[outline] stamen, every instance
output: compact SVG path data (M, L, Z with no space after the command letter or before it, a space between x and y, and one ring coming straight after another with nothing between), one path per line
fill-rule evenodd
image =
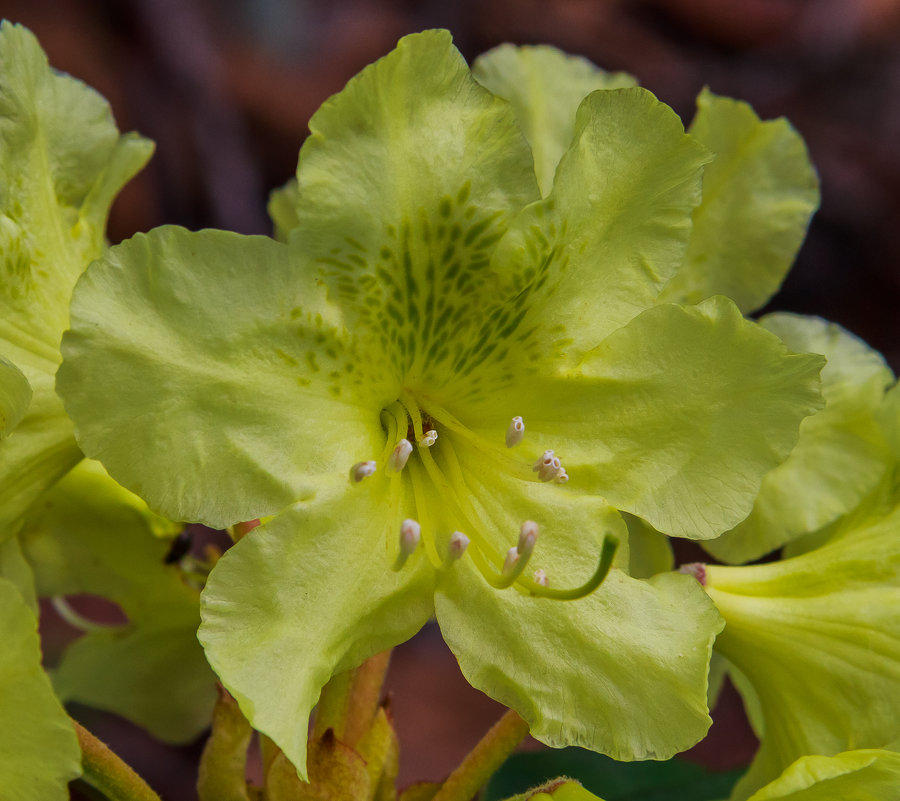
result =
M533 471L538 473L540 480L546 482L552 481L558 477L562 468L560 460L555 456L553 450L546 450L542 456L535 463L533 467Z
M517 445L523 440L525 428L522 416L514 416L506 432L505 440L507 448L511 448Z
M351 480L355 483L359 483L364 479L374 474L376 470L376 463L373 459L367 461L359 462L353 465L350 470L350 474Z
M400 538L399 542L400 546L397 558L393 567L394 571L398 571L403 567L409 556L413 554L421 538L421 528L419 523L412 519L406 519L401 523Z
M503 578L506 578L512 574L516 569L521 558L518 548L514 546L509 549L506 556L501 574Z
M569 482L569 477L565 469L561 467L557 475L554 480L557 483L563 484Z
M520 526L520 534L517 547L518 552L526 558L530 556L533 551L539 531L539 526L533 521L527 520Z
M543 569L539 569L534 572L533 577L534 582L540 586L545 587L549 587L549 581L547 577L546 573Z
M410 455L413 449L411 443L405 437L397 443L390 456L388 462L388 467L391 472L399 473L406 465Z
M706 566L704 563L697 562L680 565L677 572L693 576L702 586L706 586Z
M450 537L448 549L448 561L455 561L462 557L470 543L470 538L460 531L454 531Z
M426 430L423 436L418 440L418 444L423 447L432 447L435 443L438 437L437 431L433 429Z

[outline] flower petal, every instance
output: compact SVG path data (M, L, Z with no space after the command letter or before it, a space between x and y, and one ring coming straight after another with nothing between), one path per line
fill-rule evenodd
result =
M897 790L900 785L900 754L883 749L861 749L844 752L833 756L806 756L797 760L777 779L753 795L749 801L853 801L891 801L896 798Z
M377 474L352 487L347 476L323 481L319 492L244 537L222 557L211 574L203 595L202 622L199 635L210 663L255 728L272 738L305 777L307 720L324 684L336 673L358 666L364 659L408 639L427 621L433 610L432 595L436 574L420 547L399 572L392 571L402 519L408 515L412 499L389 494L385 477Z
M152 151L152 143L130 134L119 135L108 106L101 96L77 80L52 70L35 37L25 28L5 22L0 27L0 288L0 353L22 371L33 390L33 399L14 436L0 445L0 539L14 533L30 503L82 457L72 438L71 427L53 390L53 376L59 361L59 340L68 323L68 306L73 284L89 262L103 251L107 212L118 190L144 165Z
M607 338L584 358L578 371L562 375L529 373L487 402L468 404L457 416L483 436L497 438L514 414L523 416L526 428L525 443L534 456L553 448L571 478L567 486L603 495L614 507L644 518L661 533L698 539L712 539L748 515L764 474L782 462L795 444L801 419L820 407L818 373L824 361L820 356L791 354L775 336L743 318L732 302L718 296L692 308L665 304L645 312Z
M247 237L220 231L191 232L167 226L115 246L85 274L73 297L72 326L63 341L64 360L56 384L76 425L80 444L89 456L101 460L114 478L146 499L151 507L173 520L203 521L217 528L276 512L303 496L315 472L338 471L344 475L355 462L376 458L383 447L379 397L396 398L394 387L387 387L376 356L358 357L351 341L329 325L330 309L286 246L263 237Z
M0 778L4 795L17 801L62 801L69 797L67 783L81 775L81 756L77 738L70 719L54 695L49 681L41 666L41 655L36 618L10 582L0 578L0 641L4 642L0 654L0 719L4 724L0 732Z
M791 559L749 567L706 566L706 589L727 622L715 646L745 676L757 694L763 719L762 745L747 775L739 783L735 798L744 798L775 777L794 760L805 754L834 754L850 747L877 748L900 736L900 721L895 713L900 696L900 508L885 518L842 533L822 547Z
M166 528L173 534L179 528L152 515L142 501L110 480L98 463L85 460L47 492L33 510L22 533L23 552L34 568L39 595L48 596L88 593L104 597L118 604L129 619L126 626L88 632L67 647L54 673L54 685L60 699L114 712L140 725L162 740L183 743L195 738L208 726L215 698L215 679L195 638L199 620L199 592L187 585L177 566L164 564L168 542L156 533Z
M801 421L799 441L787 460L766 475L750 516L717 539L704 543L704 547L721 562L740 563L755 560L804 534L818 530L855 508L880 482L892 464L891 456L874 416L883 402L885 390L894 377L881 355L841 327L817 318L775 313L759 320L761 325L778 336L792 351L822 353L828 360L821 374L825 409Z
M718 293L732 298L746 314L762 307L780 286L804 238L811 215L819 204L818 180L802 138L785 119L761 122L748 104L716 95L704 89L697 99L698 110L689 132L717 155L703 173L703 200L693 213L693 229L683 265L665 288L663 300L696 303Z
M31 400L33 392L28 380L14 364L0 357L0 439L5 439L22 420Z
M476 80L496 95L510 102L516 114L516 118L531 147L542 195L547 196L552 189L554 176L559 161L572 143L576 112L583 99L594 90L631 87L636 85L636 79L623 72L608 73L581 57L568 55L551 46L518 46L503 44L479 56L473 64L472 72Z
M489 587L467 559L462 561L439 587L435 600L436 615L444 636L468 681L500 702L515 709L528 722L533 736L551 746L578 745L623 760L664 759L700 741L710 724L706 703L706 680L712 642L723 624L694 578L670 573L662 574L645 583L614 569L596 592L575 602L529 597L512 589L497 591Z
M598 91L586 97L577 112L573 143L559 164L553 190L547 199L524 209L500 244L493 262L498 273L507 277L510 295L527 297L527 313L517 329L521 334L537 328L544 339L539 355L545 359L551 352L581 354L657 301L658 295L682 260L691 229L691 211L700 201L701 170L713 155L685 132L676 113L642 88Z
M489 265L492 250L515 214L527 203L539 197L530 151L508 104L477 84L447 31L429 31L403 38L395 50L354 77L343 91L326 102L310 120L311 135L301 149L297 172L297 221L291 240L318 265L331 297L341 307L347 326L379 340L401 376L412 368L442 375L457 355L444 347L451 338L454 345L474 344L482 318L476 311L496 301Z

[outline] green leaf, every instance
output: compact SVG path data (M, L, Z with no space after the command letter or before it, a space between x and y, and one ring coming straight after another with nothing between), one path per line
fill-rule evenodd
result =
M631 87L636 85L636 79L625 73L608 73L581 57L568 55L551 46L516 46L503 44L479 56L473 64L472 73L476 80L496 95L510 102L515 112L517 121L530 145L534 156L535 170L543 197L550 193L558 163L571 144L574 133L576 112L583 99L594 90Z
M18 538L12 537L0 542L0 577L11 582L19 592L23 599L35 615L39 614L37 595L33 571L25 558Z
M668 301L695 303L718 293L732 298L746 314L762 307L779 288L803 240L811 216L819 202L818 180L801 137L785 119L761 122L748 104L715 95L705 89L697 99L698 110L689 132L717 155L703 173L703 201L694 211L692 233L683 266L667 285L662 297Z
M839 533L824 546L791 559L749 567L706 566L706 589L727 622L715 646L738 670L756 693L761 714L762 744L748 774L736 790L735 798L743 799L780 774L794 759L807 754L833 754L851 747L866 748L879 747L900 736L900 724L894 710L900 702L900 550L897 545L900 534L900 508L888 516Z
M175 227L163 227L114 247L88 271L73 295L72 328L63 341L65 360L58 374L58 389L78 427L78 439L87 454L102 461L115 479L147 500L151 507L170 519L204 522L218 528L280 511L309 492L313 475L332 470L344 475L352 464L382 450L378 397L389 392L377 361L363 359L322 317L328 314L321 291L308 282L287 247L264 237L246 237L222 231L189 232Z
M0 28L0 286L0 352L23 372L34 392L33 401L13 437L0 446L0 537L9 535L31 502L80 459L69 424L53 391L53 376L59 362L59 340L68 323L68 306L73 284L89 262L102 253L107 213L116 193L148 160L153 144L134 135L119 135L105 100L81 82L51 70L35 37L27 29L4 22Z
M0 579L0 641L4 642L0 654L0 780L5 797L19 801L62 801L68 798L67 784L81 774L79 745L71 721L54 695L49 681L41 666L41 654L36 619L13 585L5 579Z
M800 536L821 529L856 507L883 480L893 461L875 416L894 377L881 355L841 327L817 318L777 313L761 319L761 325L778 336L792 351L822 353L828 360L821 374L825 408L801 422L799 441L787 460L766 475L750 516L720 538L703 543L705 548L720 561L739 563L755 560Z
M560 162L550 197L523 210L499 246L493 262L497 271L507 277L510 295L523 295L528 303L521 331L541 322L544 336L543 350L576 357L657 301L661 290L683 259L691 229L691 212L699 202L702 168L713 156L693 138L685 134L678 115L643 88L598 91L588 96L577 110L573 143Z
M564 775L577 778L587 790L602 796L607 801L715 801L725 798L741 772L737 771L722 773L710 772L699 766L677 759L661 762L618 762L607 757L576 748L516 754L509 758L487 787L484 801L496 801L524 788L540 785L553 777Z
M67 648L53 676L59 697L116 713L148 729L155 737L171 742L188 742L208 725L215 698L215 679L195 638L199 620L199 592L186 584L177 566L163 564L169 543L153 533L162 523L146 509L146 504L111 481L97 463L85 461L47 492L35 507L22 534L24 552L34 568L39 593L44 596L91 593L116 602L128 617L127 625L89 631Z
M749 801L846 801L893 801L900 786L900 754L891 751L874 749L861 749L841 753L834 756L806 756L797 760L776 780L752 796Z
M6 438L21 421L27 409L32 397L32 389L27 379L17 367L7 360L0 357L0 440Z
M270 737L306 778L307 721L323 686L334 674L358 666L368 657L408 639L426 622L433 612L432 592L436 576L420 548L399 572L392 571L402 520L410 515L411 501L394 482L395 494L385 492L386 479L376 475L355 486L345 476L323 481L319 491L244 537L219 560L203 593L203 623L198 634L211 664L254 728Z
M466 406L462 421L485 433L508 423L510 412L524 416L527 445L537 453L552 447L571 477L568 486L602 494L614 507L643 518L661 533L698 539L712 539L748 515L764 475L787 457L795 444L801 419L820 407L818 373L824 360L819 356L790 354L775 336L743 318L733 303L719 296L692 308L665 304L647 311L608 337L587 355L578 370L563 376L523 374L501 397Z
M239 709L237 703L225 691L220 691L213 713L211 734L205 745L199 766L197 788L199 801L250 801L247 783L247 751L254 732Z

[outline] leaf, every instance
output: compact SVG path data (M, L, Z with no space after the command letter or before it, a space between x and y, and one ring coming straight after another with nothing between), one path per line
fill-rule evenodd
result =
M0 780L5 797L19 801L63 801L68 798L67 783L81 775L81 756L77 738L70 719L53 693L50 683L41 666L41 655L36 618L9 580L0 579L0 641L4 642L0 654Z

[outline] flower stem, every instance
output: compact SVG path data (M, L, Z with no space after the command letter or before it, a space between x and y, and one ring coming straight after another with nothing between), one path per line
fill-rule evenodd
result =
M514 710L508 710L451 774L434 797L432 801L469 801L496 771L527 735L529 730L528 725Z
M313 732L313 738L320 738L328 729L332 729L337 739L352 748L369 729L376 715L391 652L387 650L368 659L357 668L334 676L323 689L317 708Z
M161 801L159 796L152 790L140 776L105 744L77 722L73 721L82 752L83 781L102 793L111 801Z

